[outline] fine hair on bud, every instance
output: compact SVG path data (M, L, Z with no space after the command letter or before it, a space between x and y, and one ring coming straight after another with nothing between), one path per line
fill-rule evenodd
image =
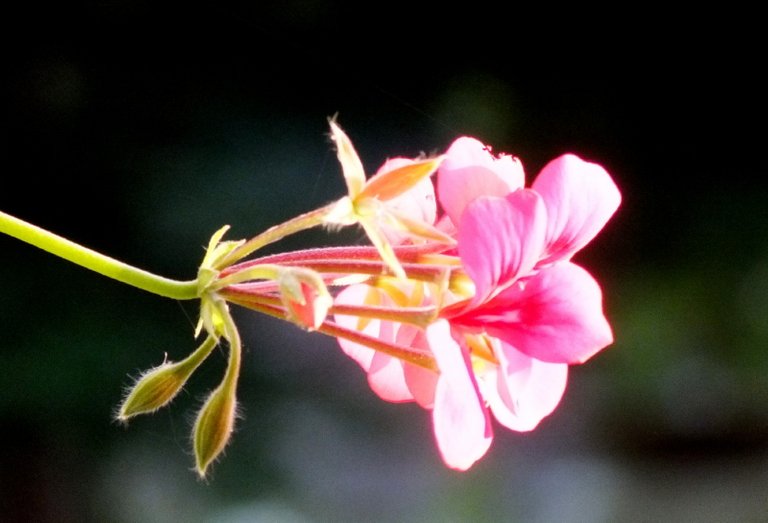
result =
M216 344L215 338L209 336L195 351L183 360L176 363L166 362L142 374L128 391L115 416L117 421L124 423L136 415L152 413L170 403L182 389L191 375L208 356Z
M171 402L185 384L188 374L180 371L179 365L174 363L164 363L159 366L148 370L141 375L136 380L133 386L127 389L125 396L115 415L116 420L121 423L126 423L131 418L137 415L153 413Z
M237 411L237 403L235 395L235 388L225 381L208 396L198 414L193 429L193 447L196 465L195 469L200 479L205 479L209 467L222 453L229 441L234 429L235 420L238 416Z

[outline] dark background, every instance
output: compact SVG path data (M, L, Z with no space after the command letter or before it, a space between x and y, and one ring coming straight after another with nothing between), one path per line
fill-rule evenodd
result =
M699 12L674 15L648 5L625 13L579 9L465 6L460 9L390 4L360 6L308 0L248 6L180 7L127 1L12 7L6 14L4 153L0 209L140 267L179 279L193 278L209 236L224 223L232 225L231 238L246 237L340 196L344 186L327 134L327 117L336 114L371 171L388 157L439 152L464 133L522 158L529 180L555 156L569 151L606 166L622 190L624 203L602 234L577 259L601 280L617 343L584 366L574 367L563 404L531 434L514 434L498 427L490 453L467 474L445 470L433 445L428 413L414 406L384 404L368 390L363 373L328 339L246 311L236 314L247 344L240 393L243 416L224 460L215 466L210 483L195 480L188 438L193 411L222 373L224 358L214 355L171 408L122 428L110 418L130 377L168 357L177 361L193 348L194 305L158 298L97 276L7 237L1 237L0 347L0 508L4 521L479 521L760 521L768 507L768 255L764 55L754 12ZM356 231L301 235L280 244L283 249L364 240Z

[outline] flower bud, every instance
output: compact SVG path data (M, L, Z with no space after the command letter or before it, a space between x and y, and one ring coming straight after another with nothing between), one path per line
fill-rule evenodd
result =
M320 327L325 320L329 308L333 305L333 301L321 277L314 271L302 268L290 268L281 272L278 281L282 300L288 314L289 319L301 327L310 330L314 330Z
M197 417L193 432L193 443L196 462L196 470L201 478L205 477L208 466L214 461L227 445L233 429L236 415L236 408L235 387L226 380L209 395Z
M118 421L125 422L135 415L154 412L171 401L183 386L189 374L181 369L178 364L165 363L148 371L137 381L121 405L117 417Z
M118 411L117 418L120 422L125 422L132 417L141 414L154 412L169 403L182 388L191 374L210 353L216 343L214 338L209 337L198 349L182 361L175 363L167 362L148 371L140 377L125 398Z

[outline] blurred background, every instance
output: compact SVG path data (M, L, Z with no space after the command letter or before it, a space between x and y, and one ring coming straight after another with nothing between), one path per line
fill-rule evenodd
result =
M127 262L173 278L192 279L210 235L223 224L232 224L231 238L245 237L340 196L344 186L327 133L327 117L336 114L371 172L388 157L440 152L458 136L468 134L522 159L530 181L548 160L569 151L607 167L622 190L624 203L604 232L576 258L603 283L606 313L615 329L616 343L583 366L572 368L568 391L558 409L531 434L512 433L499 427L489 454L465 474L445 469L434 446L428 413L413 405L392 405L375 398L358 366L339 351L334 341L244 310L236 313L246 344L240 391L242 415L232 442L207 483L196 480L188 437L194 411L222 374L225 358L215 353L170 408L122 428L111 417L132 377L167 357L178 361L194 347L195 304L173 302L115 283L4 236L0 238L0 331L0 521L207 522L293 521L768 522L768 181L765 157L764 55L750 14L706 13L676 17L650 8L627 15L579 11L536 12L510 7L508 14L477 4L459 11L394 4L354 7L338 1L297 0L232 7L159 7L149 2L117 0L62 5L41 3L7 10L1 209ZM365 241L357 231L299 235L274 247L278 250Z

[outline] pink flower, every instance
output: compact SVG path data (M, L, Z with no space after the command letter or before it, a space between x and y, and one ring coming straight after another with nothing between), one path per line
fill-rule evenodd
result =
M518 189L503 195L504 185L497 180L509 179L509 167L504 158L494 161L487 149L473 139L461 138L452 145L438 174L439 199L449 217L458 217L458 251L463 267L476 286L473 298L442 311L451 329L436 324L427 330L433 352L449 351L464 353L465 373L478 377L477 396L485 401L467 401L453 406L454 415L446 420L435 418L435 432L441 452L448 465L462 468L482 456L488 448L487 436L479 437L481 425L487 431L486 423L477 422L487 405L500 423L513 430L531 430L557 406L565 389L568 364L581 363L613 341L611 329L602 312L601 288L588 272L568 260L600 231L620 203L620 193L604 169L568 154L548 164L530 189ZM465 196L475 186L485 187L491 195L478 195L469 201ZM466 427L461 420L475 420L475 427ZM463 439L453 436L458 430L467 433ZM457 383L455 388L466 388L466 383ZM454 371L447 379L456 380Z
M494 157L483 143L465 136L453 142L438 170L438 197L445 214L439 225L443 231L452 231L458 241L457 252L462 268L475 287L469 295L430 296L424 283L396 283L390 292L362 285L350 287L339 295L336 302L441 306L439 317L424 330L392 321L362 321L337 315L337 321L373 336L431 353L438 369L438 375L342 339L341 347L367 371L370 385L379 396L390 401L415 401L432 412L434 434L443 460L452 468L465 470L486 453L492 440L491 413L501 425L516 431L530 431L555 409L565 390L569 365L583 362L613 341L612 331L603 314L601 288L588 272L569 260L599 232L620 204L620 193L604 168L568 154L547 164L530 189L525 189L521 163L513 156ZM404 296L398 304L392 295Z

